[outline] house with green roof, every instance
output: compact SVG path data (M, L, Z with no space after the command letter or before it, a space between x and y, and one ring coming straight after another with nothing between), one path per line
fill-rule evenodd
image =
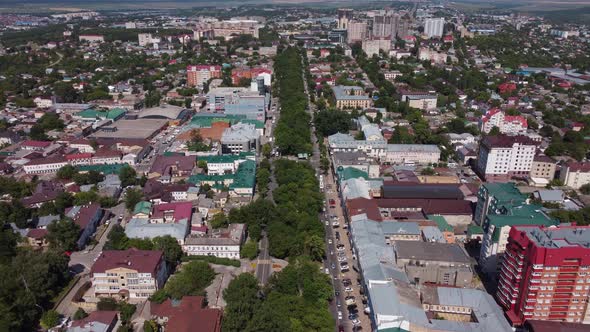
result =
M243 162L247 160L256 161L256 156L254 152L243 152L233 155L225 154L227 155L215 155L198 157L197 159L198 161L202 160L207 163L207 175L220 175L228 173L235 173L238 169L239 165Z
M369 180L369 176L367 172L357 169L359 168L349 167L339 167L336 171L338 178L340 182L348 180L354 178L362 178L366 180Z
M217 191L221 191L228 187L230 196L253 196L256 179L256 162L253 160L247 159L241 162L234 173L227 173L210 175L208 174L197 174L189 177L188 182L202 186L206 184L210 186Z
M114 174L119 174L121 169L122 168L127 165L129 164L125 163L120 163L118 164L105 164L87 165L83 165L77 166L78 170L83 173L88 172L93 170L105 175Z
M133 218L149 218L152 208L152 203L148 201L139 201L135 206L133 212Z

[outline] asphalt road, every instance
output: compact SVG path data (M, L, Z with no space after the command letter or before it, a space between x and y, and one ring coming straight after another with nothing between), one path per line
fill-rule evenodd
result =
M259 243L259 255L257 261L256 272L256 276L259 281L260 285L264 285L268 282L272 269L272 262L270 257L269 250L268 239L265 232L263 230L262 234L262 238Z

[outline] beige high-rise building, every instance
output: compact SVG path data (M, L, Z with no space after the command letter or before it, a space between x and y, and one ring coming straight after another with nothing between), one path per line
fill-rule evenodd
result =
M347 31L347 42L350 43L360 42L367 38L367 23L365 22L349 22L348 28Z
M343 30L349 29L348 28L349 23L352 19L353 15L353 10L351 9L338 9L338 17L337 28Z

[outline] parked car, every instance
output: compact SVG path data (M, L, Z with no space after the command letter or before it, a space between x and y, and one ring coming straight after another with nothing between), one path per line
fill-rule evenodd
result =
M334 199L330 199L329 202L330 205L335 205L336 203Z
M345 288L345 291L348 292L352 292L353 290L353 288L349 286Z
M338 311L338 320L342 320L343 316L343 315L342 311Z

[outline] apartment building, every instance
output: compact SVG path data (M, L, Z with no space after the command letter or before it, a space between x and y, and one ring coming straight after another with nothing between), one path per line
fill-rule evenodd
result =
M500 135L496 136L487 136L480 141L478 158L477 163L477 172L489 182L497 182L506 181L513 177L527 178L531 170L538 143L526 136L513 136Z
M530 179L543 179L549 181L553 180L555 176L556 170L556 162L551 158L545 155L539 155L539 154L534 157L532 165L530 172Z
M333 89L336 101L336 107L341 110L344 109L367 108L371 106L371 100L365 93L364 89L360 87L356 86L334 86Z
M526 117L519 115L507 115L503 110L495 108L488 111L479 119L479 127L482 133L489 133L493 127L498 127L501 133L506 134L519 134L526 133L528 127L528 123Z
M168 272L162 251L152 250L139 250L131 247L131 249L119 251L109 250L104 250L99 256L91 269L92 283L95 297L111 297L119 299L146 299L163 286L168 276Z
M475 214L475 223L481 226L484 231L481 244L479 262L482 270L492 278L496 276L497 270L501 261L507 245L510 230L512 226L526 225L551 226L560 223L556 220L551 218L542 211L542 206L534 204L529 204L527 196L521 193L515 185L511 183L486 183L480 187L478 194L478 201Z
M202 87L209 79L214 78L220 78L222 69L221 66L215 65L188 65L187 68L187 84L190 86Z
M445 19L443 18L429 18L425 20L424 30L424 34L429 38L442 37L444 31Z
M370 40L366 39L362 41L362 50L366 53L368 57L372 57L374 55L378 55L382 51L387 54L391 49L391 40L388 38L381 38L375 39Z
M562 168L560 174L560 179L565 185L575 189L579 189L582 186L590 183L590 162L569 162L564 166Z
M418 109L423 110L431 110L437 108L437 95L426 92L412 91L401 91L401 101L407 103L409 107Z
M528 320L544 320L590 324L590 313L588 309L588 298L590 294L590 226L564 226L547 228L538 226L518 226L511 229L503 261L501 265L498 289L496 296L500 305L505 309L506 315L513 325L519 326Z
M367 38L367 31L368 26L366 22L348 22L347 33L347 42L350 44L357 42L361 42Z

